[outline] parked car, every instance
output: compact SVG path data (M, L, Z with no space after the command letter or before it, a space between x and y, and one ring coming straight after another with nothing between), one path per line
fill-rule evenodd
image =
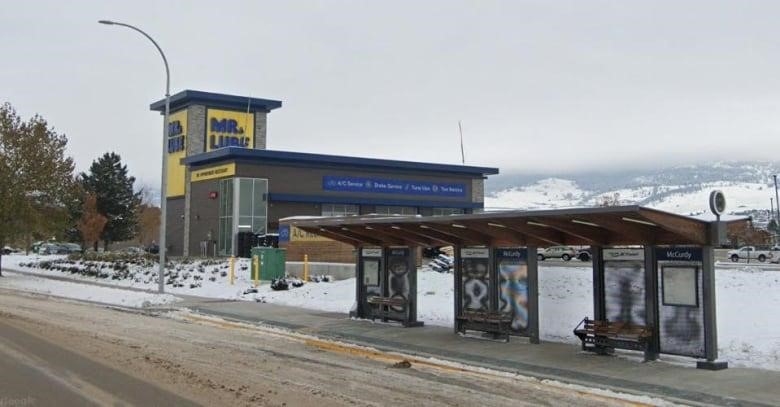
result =
M5 255L9 255L9 254L18 252L18 250L14 249L9 246L6 246L2 248L2 254Z
M592 256L590 248L584 248L579 250L578 250L575 257L580 260L584 262L591 261L592 257Z
M38 253L47 255L60 254L68 254L68 249L65 247L57 243L42 243L38 248Z
M82 246L76 243L64 243L60 244L60 246L69 253L81 253L82 251Z
M774 247L766 250L761 250L753 246L744 246L734 250L727 251L727 257L733 262L737 262L743 259L751 260L752 259L756 259L760 262L764 262L769 259L772 259L780 253L775 252Z
M126 247L119 250L117 251L120 253L134 255L138 255L143 254L147 251L144 248L140 247Z
M571 258L575 257L577 253L573 248L566 246L554 246L543 249L544 250L537 254L537 259L542 261L548 258L559 258L565 261L569 261Z
M147 246L144 250L148 253L153 254L158 254L159 252L159 245L156 243L151 243L151 244Z

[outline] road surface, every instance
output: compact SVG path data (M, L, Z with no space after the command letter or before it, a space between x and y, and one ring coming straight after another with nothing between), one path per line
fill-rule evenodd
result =
M29 406L140 405L277 406L417 406L488 405L492 406L555 405L637 405L613 397L525 378L496 375L425 363L404 363L401 356L351 348L323 341L300 339L280 331L207 320L185 313L153 316L4 290L0 290L0 405Z

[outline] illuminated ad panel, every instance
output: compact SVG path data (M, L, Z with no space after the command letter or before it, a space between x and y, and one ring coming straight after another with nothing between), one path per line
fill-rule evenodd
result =
M529 320L528 298L529 300L528 283L527 248L501 248L495 250L495 261L499 283L499 312L512 317L510 328L514 334L527 335Z
M462 248L460 254L462 266L462 311L488 312L490 309L490 294L489 249L485 248Z
M171 198L185 195L185 166L179 161L186 157L187 129L187 109L170 114L168 125L167 156L167 178L166 197Z
M229 147L233 147L254 148L254 130L255 126L254 113L250 112L245 112L214 109L208 108L206 115L206 151L212 151L220 148Z
M644 248L612 248L603 250L605 300L606 318L613 322L622 322L632 325L646 326L645 276L644 259Z
M387 255L387 295L391 298L404 300L407 305L410 299L411 289L409 259L412 253L409 248L389 248ZM408 309L406 305L400 306L391 306L390 309L394 312L398 314L397 318L406 318Z
M661 353L665 353L696 357L705 357L704 328L704 317L702 303L702 249L698 247L660 247L655 249L658 265L659 329Z

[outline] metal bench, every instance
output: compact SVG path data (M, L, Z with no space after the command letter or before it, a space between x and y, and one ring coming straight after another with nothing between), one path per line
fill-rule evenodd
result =
M497 312L469 311L465 311L462 315L456 316L457 320L461 321L460 328L460 332L465 334L466 330L474 330L493 334L495 338L503 337L506 343L509 341L512 318L506 314Z
M653 335L652 328L645 326L628 324L623 322L615 322L607 320L593 320L585 317L577 326L574 330L574 334L582 341L582 350L595 352L601 354L612 354L615 348L622 349L642 351L647 355L649 344Z

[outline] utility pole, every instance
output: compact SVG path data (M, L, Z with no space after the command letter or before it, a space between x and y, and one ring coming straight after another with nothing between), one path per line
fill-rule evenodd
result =
M780 222L780 198L778 198L778 193L777 174L773 175L774 180L775 192L776 196L774 201L778 203L776 210L777 208L777 214L776 221Z

